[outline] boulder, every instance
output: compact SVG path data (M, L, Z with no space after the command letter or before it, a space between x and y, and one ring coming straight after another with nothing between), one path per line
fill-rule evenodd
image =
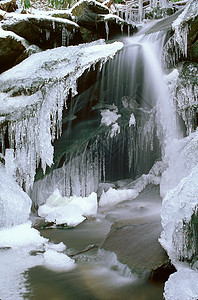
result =
M126 219L122 219L118 220L113 223L110 231L106 238L101 247L107 250L115 252L119 260L123 263L128 265L134 273L137 273L141 277L151 277L160 270L166 269L166 267L170 265L169 259L164 249L163 249L158 241L158 239L162 230L159 217L152 220L152 217L146 217L148 218Z
M18 7L16 3L16 0L3 0L5 1L1 1L0 4L0 9L5 11L8 12L12 12L16 11L16 10Z
M84 42L87 42L93 40L97 37L98 38L107 38L105 39L113 38L117 35L132 33L134 32L134 26L128 23L119 17L115 15L109 14L109 9L104 5L96 1L85 0L79 2L72 7L71 11L78 25L82 28L81 30Z
M54 48L54 47L71 45L81 43L81 37L79 29L79 26L75 23L67 19L51 17L51 16L40 15L36 15L26 14L28 15L10 13L5 16L2 22L2 27L4 30L8 30L12 31L25 39L32 44L34 44L43 49Z
M0 30L0 62L1 60L0 69L0 73L10 68L19 63L29 55L26 51L29 45L25 41L25 40L10 32L6 32L2 30Z

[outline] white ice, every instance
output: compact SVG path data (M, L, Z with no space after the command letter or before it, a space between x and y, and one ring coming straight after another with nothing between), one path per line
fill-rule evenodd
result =
M166 300L197 300L198 298L198 275L197 271L195 271L187 267L183 267L175 273L171 274L168 280L165 284L165 289L164 296Z
M56 225L61 224L67 224L67 226L75 227L86 219L86 217L95 216L97 212L97 197L96 193L92 193L87 197L79 197L75 196L67 197L62 197L57 189L56 189L52 195L48 198L45 204L39 207L38 214L43 217L49 222L54 222Z
M31 200L29 197L15 181L11 175L7 173L4 166L0 163L0 227L9 227L11 226L20 224L26 222L29 217L31 206Z
M110 187L108 191L106 192L103 191L102 195L101 195L99 203L100 206L111 206L123 201L131 199L135 199L139 194L135 189L122 189L124 190L118 189L117 190L115 189Z
M57 251L50 249L52 250L47 250L44 254L44 266L54 271L64 272L65 271L69 271L75 268L75 260L70 258L66 254L57 252Z

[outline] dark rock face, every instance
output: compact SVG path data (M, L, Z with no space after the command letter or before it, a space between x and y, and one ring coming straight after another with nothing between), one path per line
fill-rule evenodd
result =
M143 218L145 219L123 220L119 220L113 223L110 231L101 247L107 250L115 252L117 256L120 261L126 264L131 268L133 272L137 273L141 277L152 277L153 273L155 274L159 268L163 268L163 266L167 266L169 263L169 259L166 253L158 241L162 228L160 223L160 219L152 221L151 218Z
M109 9L100 3L84 1L80 3L75 5L72 10L72 13L75 17L77 23L81 28L81 30L84 42L88 42L93 40L97 37L98 38L113 38L117 35L126 34L130 33L130 34L134 33L134 26L115 16L111 15L112 16L107 18L109 13Z
M47 17L42 17L42 18L31 15L26 16L17 18L16 16L12 15L7 15L3 22L2 27L5 30L13 31L15 33L24 38L31 43L34 44L43 49L53 48L55 47L64 45L65 46L70 45L77 44L81 41L81 37L78 25L73 22L65 20L59 18Z
M190 61L193 61L198 63L198 15L192 22L190 25L190 27L188 35L188 56Z
M16 3L16 0L9 0L7 1L3 1L3 3L0 2L0 9L5 11L8 12L12 12L16 11L16 10L18 7Z
M91 14L91 13L96 15L99 14L109 14L109 9L103 5L102 5L98 2L99 3L95 2L84 1L79 3L75 4L72 10L72 14L77 18L77 20L83 19L85 16Z
M28 55L25 51L26 49L22 42L19 40L18 40L11 36L8 36L4 37L0 37L0 63L1 61L0 68L0 73L1 73L6 70L21 62L24 59L28 57Z

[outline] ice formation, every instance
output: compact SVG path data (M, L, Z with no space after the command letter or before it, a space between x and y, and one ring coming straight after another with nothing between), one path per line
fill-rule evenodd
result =
M165 49L164 54L163 54L165 62L169 65L169 64L174 65L177 63L180 57L187 57L187 37L190 26L189 23L190 20L194 20L197 14L198 10L198 2L193 0L190 0L186 5L183 11L173 23L172 26L174 33L167 42L164 49ZM169 49L171 49L171 51L169 54Z
M139 193L134 189L125 189L123 190L119 189L115 189L111 188L106 192L103 191L103 192L100 198L99 205L102 206L111 206L123 201L131 199L135 199L138 195Z
M164 296L166 300L196 300L198 299L198 280L197 282L198 275L197 271L195 271L187 267L183 267L175 273L171 274L168 280L165 284L165 289Z
M49 197L44 205L40 206L38 210L38 214L42 217L44 217L46 221L55 223L57 225L67 224L67 226L75 227L86 219L85 217L95 216L97 212L97 197L96 193L92 193L87 197L83 197L85 198L73 196L69 198L61 196L58 190L55 190L53 194Z
M164 159L163 161L167 166L166 170L163 172L160 187L161 192L161 196L164 197L169 189L176 187L182 179L190 174L194 166L198 165L198 130L185 138L176 140L176 139L169 143L167 146Z
M8 173L6 171L4 166L0 163L0 227L10 227L14 225L22 224L22 223L26 222L29 217L31 206L31 200L29 197L15 181L12 176ZM8 188L9 185L9 190Z
M37 205L44 204L46 200L56 187L59 189L62 196L68 197L73 195L85 197L98 190L98 182L106 180L108 172L115 164L123 165L123 157L126 157L127 170L132 178L136 178L144 173L148 173L156 158L159 150L159 139L161 139L161 127L159 120L159 109L155 106L158 99L164 100L166 107L163 106L162 113L167 113L168 104L165 86L160 68L159 63L154 54L152 44L156 43L157 50L163 44L164 36L160 36L160 40L158 42L158 35L152 35L150 42L146 36L146 43L142 37L131 39L128 46L116 56L114 61L108 63L102 70L102 79L100 85L100 101L98 104L101 115L101 124L100 129L106 130L85 143L81 149L77 149L75 154L69 154L62 167L52 172L43 179L34 183L32 198ZM174 121L170 109L168 115L165 120L171 134L175 134L172 125ZM144 89L136 90L139 83L139 77L144 84ZM138 68L139 64L143 60L145 64L143 70ZM157 70L152 66L158 64ZM154 151L156 157L152 160ZM156 88L156 79L159 83ZM125 80L125 85L120 84ZM93 90L90 96L93 97ZM149 55L150 62L147 60ZM106 109L100 109L101 106Z
M45 267L54 271L56 271L63 272L72 270L76 266L75 264L75 260L67 256L66 254L57 252L54 250L47 250L44 254L44 265Z
M83 73L87 69L98 62L102 64L112 57L116 52L122 48L123 44L118 42L107 45L101 40L90 44L68 47L62 47L35 54L10 70L0 75L1 92L1 100L0 104L2 121L1 128L1 145L3 156L5 153L5 147L4 143L5 135L8 130L10 148L14 149L14 155L16 166L17 180L22 187L22 184L27 191L33 184L36 168L40 162L45 173L46 165L51 166L53 162L53 147L51 143L55 137L61 135L62 110L64 105L67 106L66 102L68 94L71 88L73 96L77 93L77 80ZM22 74L21 69L25 70Z

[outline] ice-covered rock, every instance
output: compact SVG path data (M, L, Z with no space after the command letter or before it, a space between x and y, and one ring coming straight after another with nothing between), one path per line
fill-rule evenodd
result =
M67 106L67 98L71 90L73 95L77 95L77 79L82 75L84 71L97 63L102 64L112 57L123 47L123 43L117 42L107 45L101 40L90 44L67 47L62 47L32 55L20 64L8 71L0 75L0 99L1 121L3 120L4 124L1 128L1 144L3 156L5 152L4 140L7 128L8 128L10 148L15 149L15 155L16 169L19 175L18 182L28 190L33 182L36 168L41 160L42 167L45 173L46 165L51 166L53 162L53 147L51 143L57 137L61 134L62 124L62 112L63 106ZM25 72L20 72L22 68Z
M164 296L166 300L194 300L198 299L198 280L197 282L198 275L197 271L191 270L191 269L187 267L183 267L175 273L170 275L169 279L168 280L165 284L165 289Z
M196 34L198 26L198 2L193 0L189 0L183 10L178 11L179 15L172 24L173 35L170 36L165 45L164 52L163 56L166 63L170 66L175 65L179 60L188 58L192 60L197 61L196 54L193 54L194 45L197 39Z
M166 250L173 263L177 263L178 260L191 262L196 257L197 249L196 245L197 241L196 228L193 229L193 223L192 216L197 213L198 201L197 197L198 191L198 164L196 164L191 173L187 177L183 178L177 186L173 189L168 192L162 203L162 214L161 212L163 231L161 235L160 241L162 245Z
M35 52L39 52L39 48L38 47L34 45L30 46L29 42L23 38L10 31L4 31L1 27L0 29L0 59L1 63L0 68L0 73L10 68L19 63L26 58L31 54Z
M163 172L161 180L160 187L161 196L164 197L168 191L177 186L183 178L189 175L194 167L198 164L198 130L185 138L177 140L174 140L167 145L166 154L164 158L164 162L167 166L166 170Z

